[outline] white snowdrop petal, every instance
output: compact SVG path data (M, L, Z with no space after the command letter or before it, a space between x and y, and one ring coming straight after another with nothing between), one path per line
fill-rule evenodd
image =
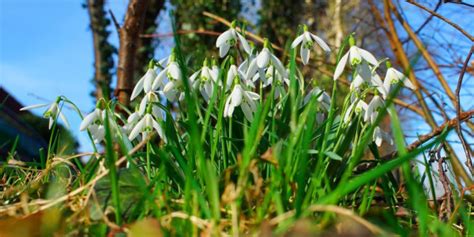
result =
M175 85L173 81L169 81L165 86L163 90L163 92L166 98L170 101L175 101L177 92L175 89Z
M404 86L412 90L416 90L416 85L415 87L413 83L412 85L412 83L409 79L405 77L403 80L403 82Z
M336 80L341 76L347 63L347 61L349 57L349 52L348 52L341 58L336 67L334 74L333 79Z
M133 101L140 93L143 89L143 85L144 81L143 79L140 79L135 86L132 92L131 96L130 101Z
M148 69L144 76L143 76L141 80L143 79L143 88L145 93L147 93L151 91L152 90L152 86L153 82L157 75L153 69Z
M257 57L256 59L257 65L259 68L263 68L267 66L270 60L270 53L268 49L266 48L264 48Z
M153 82L152 86L152 90L154 91L158 89L158 88L162 86L164 79L166 78L167 68L166 68L160 72L157 76Z
M310 50L305 47L303 46L305 45L301 45L300 49L300 53L302 60L303 64L305 65L309 62L310 54Z
M142 115L144 114L146 109L148 98L147 94L145 97L143 97L140 103L138 113Z
M226 56L226 55L228 52L230 48L230 45L226 44L224 44L220 46L219 49L219 55L221 58L225 56Z
M30 110L33 109L45 107L49 105L50 104L34 104L36 105L32 105L21 108L20 111Z
M253 120L253 114L251 110L251 109L247 103L242 103L241 106L243 112L246 119L250 122L254 121Z
M53 124L54 122L54 120L51 116L49 119L48 129L51 130Z
M59 116L63 122L65 126L65 127L69 129L70 127L70 125L68 121L62 112L59 112Z
M181 75L181 71L178 64L176 62L172 62L169 66L169 67L168 71L170 76L172 77L171 79L177 80L181 80L182 76Z
M231 96L231 104L235 107L240 105L242 101L242 89L240 85L236 85L234 88L234 89L230 96Z
M311 34L312 37L315 41L326 53L330 53L331 51L330 47L319 37L313 34Z
M247 54L251 54L251 49L249 44L245 38L240 34L238 33L236 33L238 37L242 47Z
M282 63L281 62L275 55L271 54L270 56L273 64L277 70L279 74L283 77L287 77L287 74L285 69Z
M227 41L232 38L232 33L230 28L229 30L228 30L224 32L220 35L218 37L216 41L216 47L220 47L228 43L227 42Z
M296 38L295 39L292 43L291 46L291 48L294 48L298 45L303 41L304 36L303 34L301 35Z
M132 130L129 136L129 140L132 140L136 138L139 133L140 133L143 127L145 122L145 118L141 118L143 119L139 121Z
M358 48L358 51L361 57L367 61L369 63L373 65L377 65L378 63L375 57L368 51L364 49L360 48Z
M258 100L260 99L260 95L256 93L251 91L247 91L246 93L249 98L249 99L254 100Z
M80 125L80 131L82 131L86 129L91 123L93 123L97 116L97 113L95 109L94 111L90 113L86 116L85 116Z

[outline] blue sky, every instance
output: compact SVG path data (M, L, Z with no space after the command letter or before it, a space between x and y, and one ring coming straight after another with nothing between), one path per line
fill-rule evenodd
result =
M93 99L89 95L94 88L90 81L93 75L93 59L92 36L88 26L89 22L87 11L80 4L85 1L61 0L0 0L0 84L24 105L43 103L53 101L57 95L64 95L77 104L82 111L87 112L94 108ZM80 150L92 150L86 134L78 130L80 119L74 111L66 109L65 113L71 124L71 131L77 135L82 146ZM128 1L117 0L107 3L107 9L111 9L118 18L122 19ZM118 41L116 32L112 28L111 42L116 45ZM41 109L33 111L38 115L42 113Z

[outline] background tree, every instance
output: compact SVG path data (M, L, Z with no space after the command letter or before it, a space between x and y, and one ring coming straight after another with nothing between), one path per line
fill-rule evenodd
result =
M114 63L113 56L116 51L116 49L108 40L110 32L107 28L110 24L110 20L107 16L104 6L105 2L104 0L88 0L84 7L88 10L90 22L90 28L92 32L94 55L94 76L92 81L94 84L96 89L92 94L97 100L101 98L110 99L111 93L112 70L114 69Z

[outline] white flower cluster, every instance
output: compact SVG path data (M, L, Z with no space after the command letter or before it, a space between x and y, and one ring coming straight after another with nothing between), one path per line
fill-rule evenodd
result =
M137 83L131 95L132 102L142 94L142 99L134 112L130 114L121 129L132 140L146 137L149 132L156 131L166 143L166 138L161 124L164 119L161 107L165 104L161 101L166 98L169 103L178 103L184 99L184 83L188 83L190 89L201 95L204 101L209 104L214 95L225 101L223 117L232 117L237 107L241 109L246 120L251 122L262 98L262 90L268 87L272 88L274 92L273 98L277 99L287 94L286 88L290 85L288 69L273 52L270 42L265 38L263 48L259 51L248 42L244 36L244 32L240 31L233 22L231 28L220 35L217 39L216 44L221 58L227 57L227 72L222 72L215 59L211 63L206 59L200 69L195 72L188 78L184 78L174 50L170 56L158 62L151 61L145 74ZM371 53L355 45L355 41L351 35L349 39L350 48L347 53L342 56L335 69L333 79L338 80L344 72L346 65L353 67L353 74L350 88L352 94L350 103L343 116L343 121L347 124L351 122L354 115L361 114L364 122L369 123L374 123L379 110L383 105L389 94L392 86L400 81L408 88L416 89L402 73L388 66L385 79L381 80L376 71L380 63ZM310 57L310 50L317 44L328 55L331 51L330 47L319 37L309 32L305 25L302 32L291 44L291 48L295 48L300 45L300 56L304 65L308 64ZM96 143L103 141L105 132L104 127L105 112L98 106L93 112L84 117L79 130L88 130ZM331 108L331 98L326 92L315 86L303 99L301 106L306 105L312 97L316 97L320 111L317 116L318 121L324 120L324 114ZM61 112L57 101L50 105L48 110L44 113L44 117L50 119L50 128L58 115L67 125L67 121ZM374 141L379 147L383 140L392 141L378 126L374 133ZM361 92L365 88L370 88L374 95L368 104L361 98L365 98ZM242 51L236 50L236 54L227 56L232 48L239 45ZM238 54L242 61L239 66L234 62ZM29 109L48 105L38 105L22 108ZM303 81L297 74L296 80ZM260 93L253 92L258 88Z
M384 100L386 100L391 90L392 85L402 81L404 86L413 90L417 89L404 74L391 67L391 63L387 62L387 71L383 82L375 70L379 67L379 63L376 58L367 50L355 46L355 41L351 35L349 39L350 46L349 51L341 57L336 67L333 79L336 80L341 76L347 64L354 68L354 73L350 88L353 93L351 96L351 103L345 113L343 121L350 124L353 114L363 114L363 118L364 122L374 123L378 114L378 110L384 106ZM383 139L392 144L393 142L391 137L376 126L373 138L377 146L381 146ZM368 104L359 97L361 88L365 85L374 88L374 95Z

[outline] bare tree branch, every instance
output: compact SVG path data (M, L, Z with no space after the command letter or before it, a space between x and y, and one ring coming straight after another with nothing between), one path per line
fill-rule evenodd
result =
M435 16L448 24L452 26L472 41L474 41L474 37L468 33L458 25L456 24L444 17L432 10L431 10L424 6L412 0L408 0L407 2L418 7L431 14L431 16L429 17Z
M462 70L459 77L456 89L456 96L457 100L456 107L456 112L458 120L456 128L464 150L466 155L466 164L470 171L472 175L474 175L474 171L472 161L472 153L471 149L467 144L462 132L460 124L460 120L461 110L460 102L461 98L460 97L460 93L464 76L465 73L469 62L474 50L474 46L472 46L468 55L463 65L463 69Z

